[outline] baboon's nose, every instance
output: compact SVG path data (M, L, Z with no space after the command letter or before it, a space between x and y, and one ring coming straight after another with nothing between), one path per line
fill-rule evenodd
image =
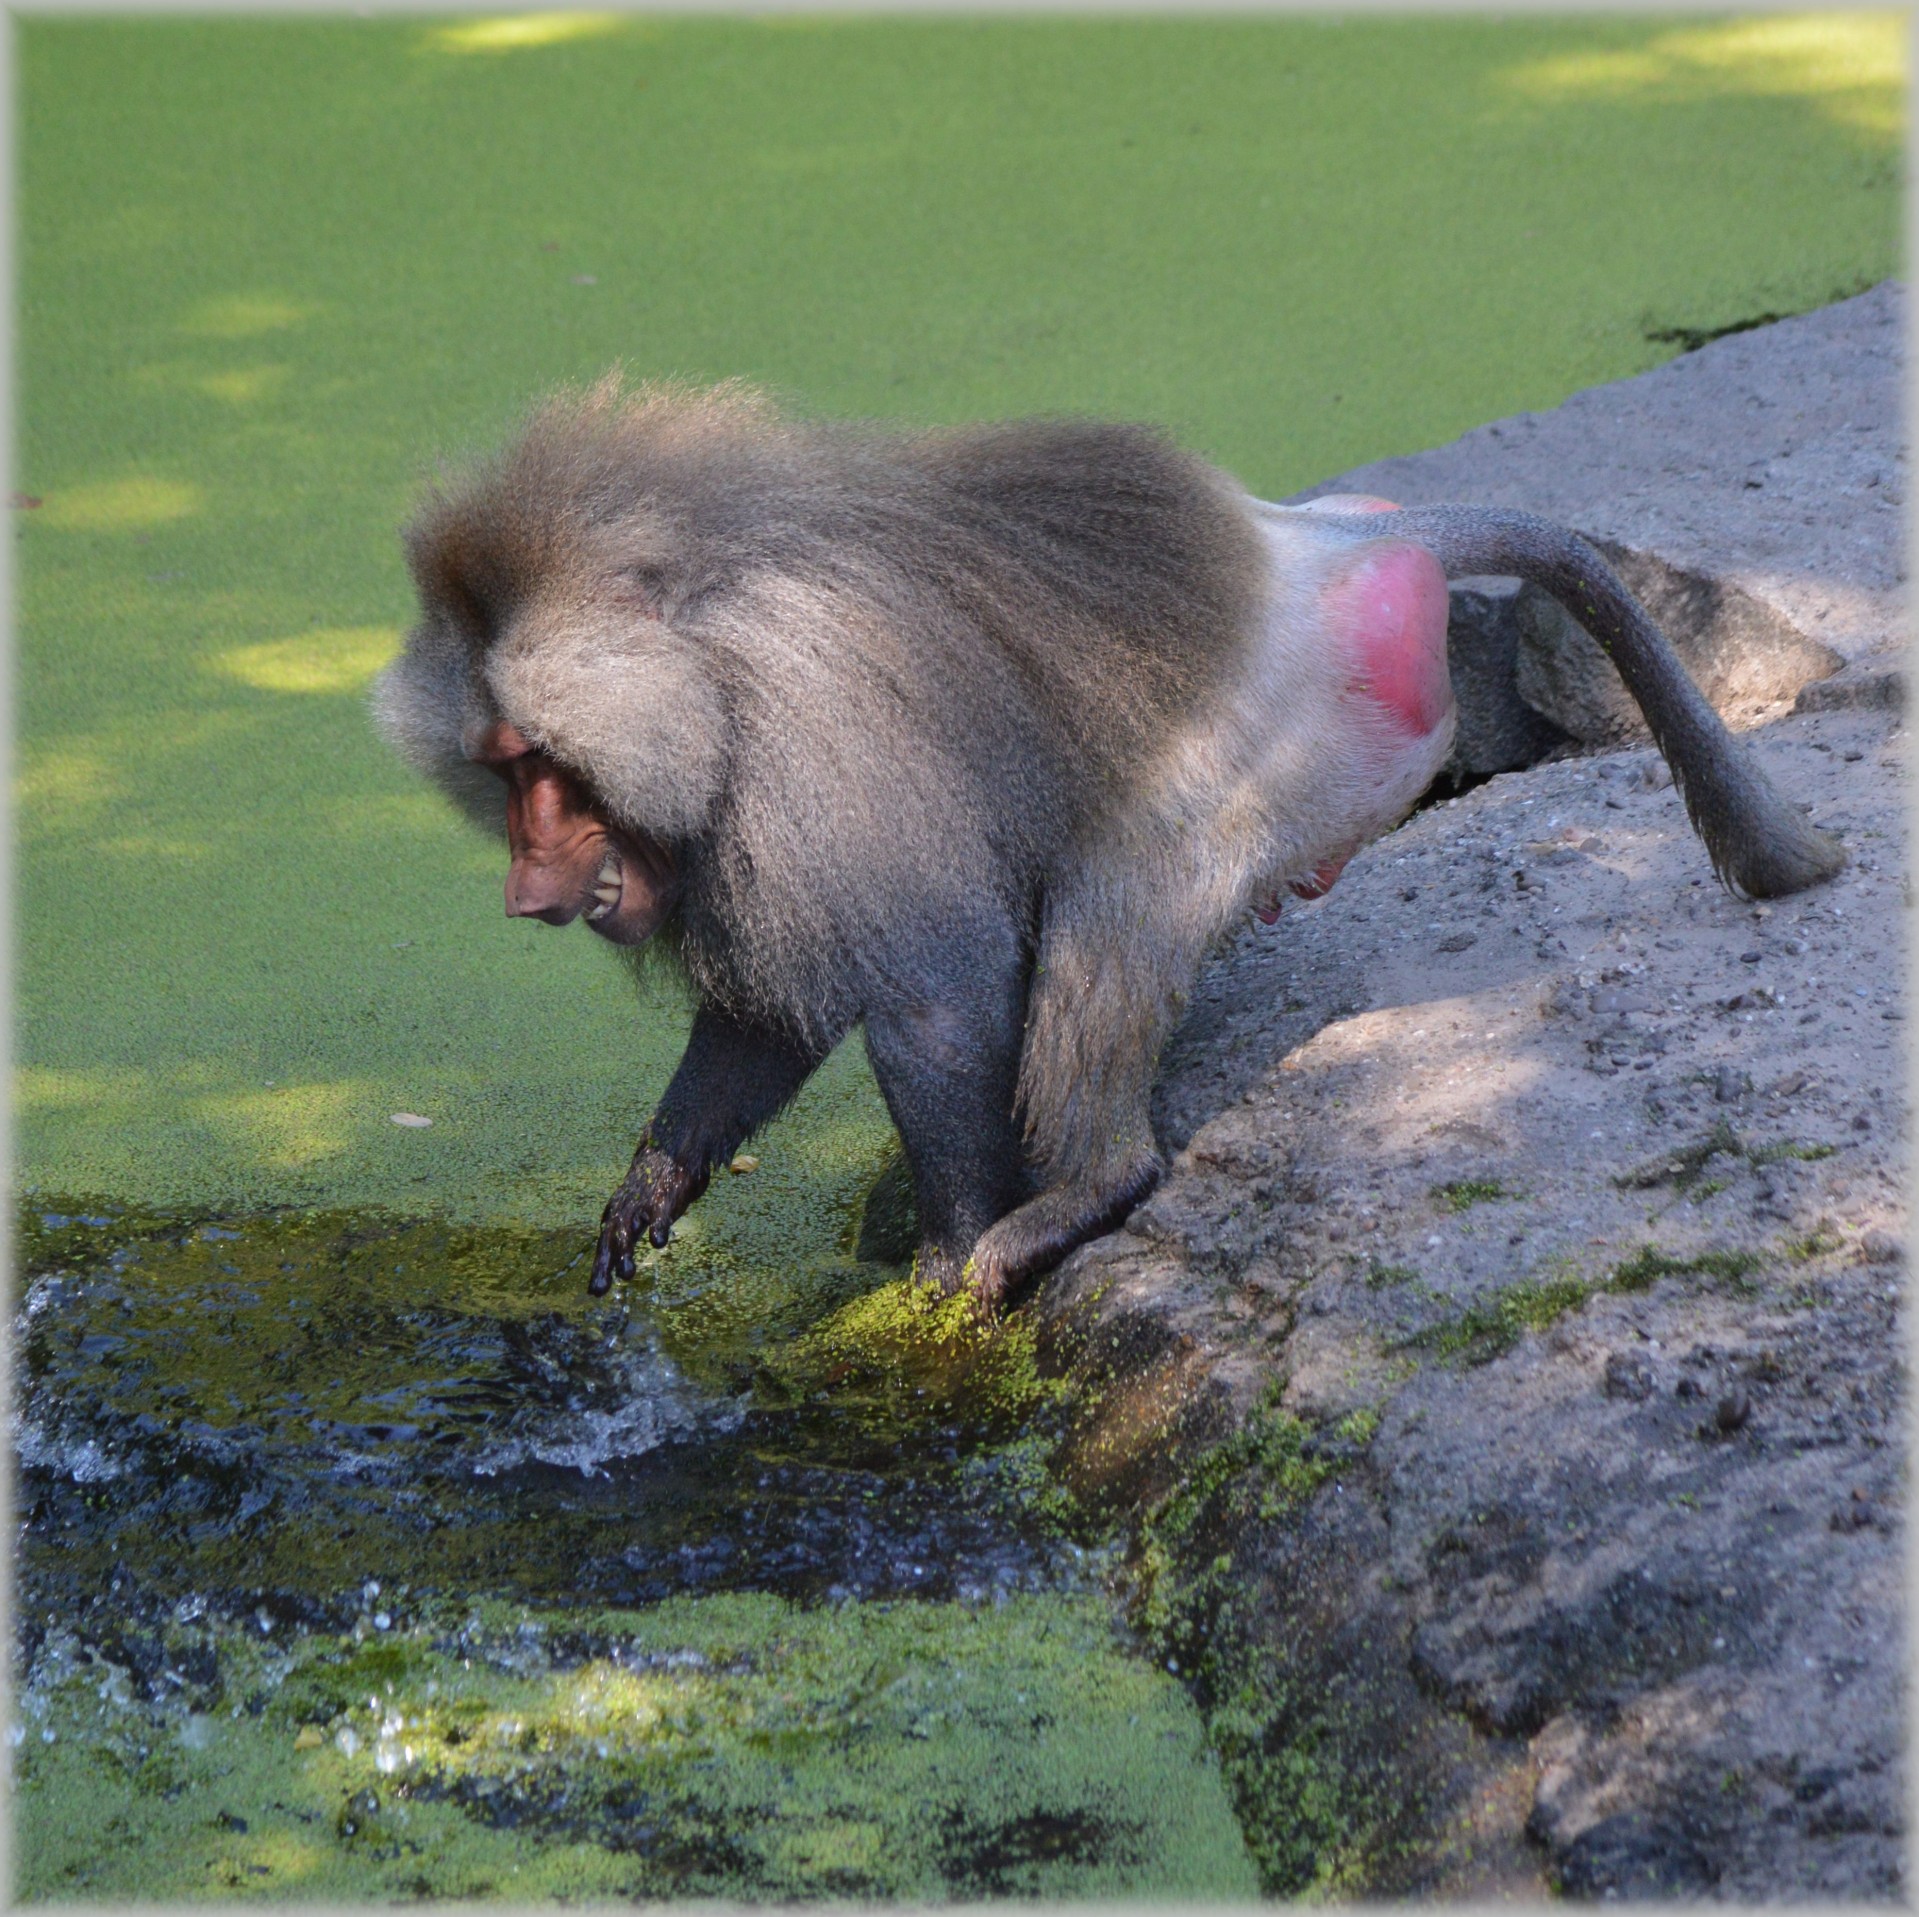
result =
M559 868L544 861L523 858L512 861L506 881L505 905L508 916L531 916L550 924L565 925L579 912L579 902L571 893L578 888L568 886L565 873Z

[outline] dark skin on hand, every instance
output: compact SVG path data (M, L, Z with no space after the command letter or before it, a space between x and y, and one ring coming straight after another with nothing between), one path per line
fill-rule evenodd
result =
M562 926L583 915L594 931L616 943L639 946L670 914L681 888L675 862L665 847L609 823L580 778L508 723L490 726L470 754L506 783L510 861L505 890L506 913ZM668 1244L672 1224L706 1189L709 1171L687 1169L653 1146L644 1136L625 1179L605 1210L589 1290L598 1296L635 1271L633 1248L642 1232L655 1249Z

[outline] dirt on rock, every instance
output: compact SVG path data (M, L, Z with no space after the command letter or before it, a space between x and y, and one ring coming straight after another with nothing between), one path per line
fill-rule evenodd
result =
M1208 1704L1249 1831L1269 1826L1268 1887L1746 1900L1904 1895L1904 1308L1906 1277L1906 724L1897 699L1899 524L1878 486L1831 496L1812 559L1777 601L1819 627L1819 557L1844 550L1845 652L1870 699L1834 697L1745 735L1772 780L1850 848L1836 881L1774 904L1742 903L1718 887L1661 760L1648 748L1556 759L1430 807L1351 864L1328 898L1244 931L1207 969L1167 1061L1158 1114L1173 1170L1126 1227L1071 1259L1037 1299L1058 1351L1102 1385L1063 1464L1080 1485L1142 1498L1141 1604ZM1635 418L1633 387L1667 379L1712 405L1740 390L1710 367L1649 375L1570 410ZM1750 334L1695 355L1790 367L1793 339ZM1687 435L1739 464L1738 423L1687 418ZM1818 314L1796 326L1821 380L1836 322ZM1632 513L1656 519L1659 462L1635 482ZM1287 1830L1318 1817L1311 1857L1288 1861ZM1784 532L1767 520L1766 569L1791 573ZM1441 451L1456 497L1474 493L1453 447Z

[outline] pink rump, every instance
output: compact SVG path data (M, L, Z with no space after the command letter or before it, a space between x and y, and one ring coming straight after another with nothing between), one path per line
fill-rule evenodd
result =
M1432 554L1410 541L1383 540L1368 544L1355 563L1326 587L1322 603L1329 631L1346 647L1351 662L1350 685L1384 709L1406 733L1420 738L1442 724L1452 705L1446 654L1448 599L1444 572Z

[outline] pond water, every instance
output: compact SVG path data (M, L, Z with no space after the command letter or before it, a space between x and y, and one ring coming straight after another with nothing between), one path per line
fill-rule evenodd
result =
M1112 1553L1043 1469L1063 1408L1018 1315L989 1332L851 1252L776 1275L660 1258L609 1300L587 1297L583 1237L310 1212L235 1218L160 1216L35 1194L17 1220L14 1422L17 1468L15 1870L25 1898L718 1895L738 1898L1253 1895L1256 1881L1191 1702L1116 1626Z

